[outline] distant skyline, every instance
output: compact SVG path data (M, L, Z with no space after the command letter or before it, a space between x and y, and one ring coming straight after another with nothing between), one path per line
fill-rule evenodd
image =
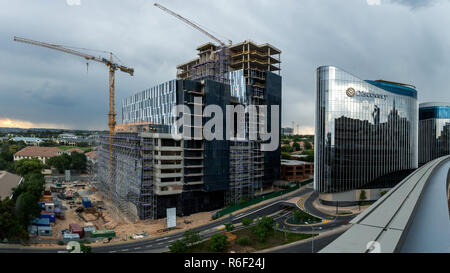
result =
M116 97L117 121L121 121L121 101L125 97L176 77L176 66L196 57L196 47L210 41L208 37L182 22L153 6L154 1L143 0L117 1L96 1L80 0L36 1L12 0L0 10L0 110L0 127L28 127L107 130L108 94L108 69L102 64L90 62L87 70L85 59L44 48L13 42L13 35L45 42L114 52L125 65L135 68L135 76L116 72ZM203 26L221 39L229 39L236 43L246 40L272 44L281 50L281 74L283 78L282 111L282 127L292 127L292 121L300 125L301 134L314 134L316 67L323 65L334 65L364 79L382 79L412 84L417 87L419 102L434 101L450 101L448 78L450 66L450 36L445 34L445 26L450 25L450 0L334 0L232 1L226 0L204 1L160 0L159 3ZM107 56L106 53L86 51L95 55Z

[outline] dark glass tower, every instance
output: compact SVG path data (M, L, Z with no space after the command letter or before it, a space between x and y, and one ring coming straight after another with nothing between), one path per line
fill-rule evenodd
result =
M412 169L417 168L417 92L413 86L385 81L364 81L338 68L330 66L321 66L317 70L316 126L315 131L315 171L314 187L320 193L335 193L359 189L382 188L392 187L404 178Z
M429 102L419 104L419 165L422 165L436 158L450 154L450 104L439 102Z

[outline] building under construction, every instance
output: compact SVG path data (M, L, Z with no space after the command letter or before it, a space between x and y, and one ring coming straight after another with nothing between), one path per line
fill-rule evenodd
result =
M142 219L150 219L166 217L166 208L177 207L177 215L187 215L197 212L218 209L230 203L236 203L253 197L265 188L271 187L274 181L280 178L280 148L274 151L261 151L262 140L249 140L249 134L253 131L260 131L263 123L268 130L272 130L270 112L265 117L263 112L256 112L256 118L250 118L247 112L244 120L245 136L234 135L231 140L226 140L225 132L222 140L205 140L203 136L197 138L174 140L169 133L176 133L172 126L175 119L172 115L172 107L183 103L190 111L182 114L190 117L192 125L183 125L182 134L188 132L193 136L196 129L202 132L203 127L210 118L202 116L200 127L196 126L194 120L196 116L194 106L201 106L202 112L206 106L214 104L220 106L225 114L226 105L276 105L281 106L280 50L269 44L258 45L250 40L241 43L228 46L216 46L210 43L198 47L198 58L177 66L177 79L150 88L124 99L122 106L122 125L112 138L112 173L109 173L109 136L103 136L99 162L99 179L104 182L105 188L110 187L114 202L120 210L130 217ZM112 185L108 186L110 175L113 181ZM280 134L279 126L275 129Z

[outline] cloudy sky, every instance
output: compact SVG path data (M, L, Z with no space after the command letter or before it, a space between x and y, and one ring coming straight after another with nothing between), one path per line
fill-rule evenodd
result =
M152 5L155 1L145 0L1 0L0 16L0 127L52 127L78 129L107 129L108 95L107 89L108 75L106 67L99 63L90 63L87 70L85 59L44 48L13 42L13 35L56 44L114 52L124 64L135 68L135 77L120 72L116 73L116 108L120 109L121 102L124 97L176 77L176 65L195 58L196 46L209 41L208 37ZM363 79L383 79L414 84L418 89L419 101L450 101L449 83L450 77L450 34L447 29L450 24L450 2L446 0L327 0L213 0L158 0L161 4L204 26L220 38L229 39L236 43L249 39L259 43L270 43L282 50L283 102L283 126L290 126L295 120L303 133L312 133L314 127L315 69L321 65L335 65ZM87 51L97 56L105 53Z

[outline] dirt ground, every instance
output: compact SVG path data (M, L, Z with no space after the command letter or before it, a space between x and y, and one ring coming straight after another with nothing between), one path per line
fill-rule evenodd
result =
M34 247L60 247L57 243L62 237L61 231L69 229L69 224L78 224L81 228L92 223L97 230L106 229L114 229L116 233L116 238L112 239L110 243L136 240L129 237L135 234L147 233L149 235L142 239L150 238L190 229L191 228L209 223L211 220L212 212L203 212L184 217L177 217L177 227L169 231L162 231L167 227L165 218L149 221L140 221L134 222L127 220L123 217L119 218L114 212L117 208L113 208L110 202L104 199L104 194L88 183L83 187L79 186L77 187L70 183L63 183L66 192L70 190L79 194L79 198L73 198L74 204L70 204L70 200L61 200L63 205L67 208L65 211L65 219L56 219L55 223L51 223L52 229L52 236L38 236L45 241L54 239L55 243L41 243L31 245ZM93 206L89 213L85 210L80 213L76 213L76 208L82 207L81 200L81 196L86 196L90 198ZM99 245L103 245L103 240L101 239L90 244L92 246ZM106 210L96 210L96 204L100 204ZM186 225L185 220L191 221Z

